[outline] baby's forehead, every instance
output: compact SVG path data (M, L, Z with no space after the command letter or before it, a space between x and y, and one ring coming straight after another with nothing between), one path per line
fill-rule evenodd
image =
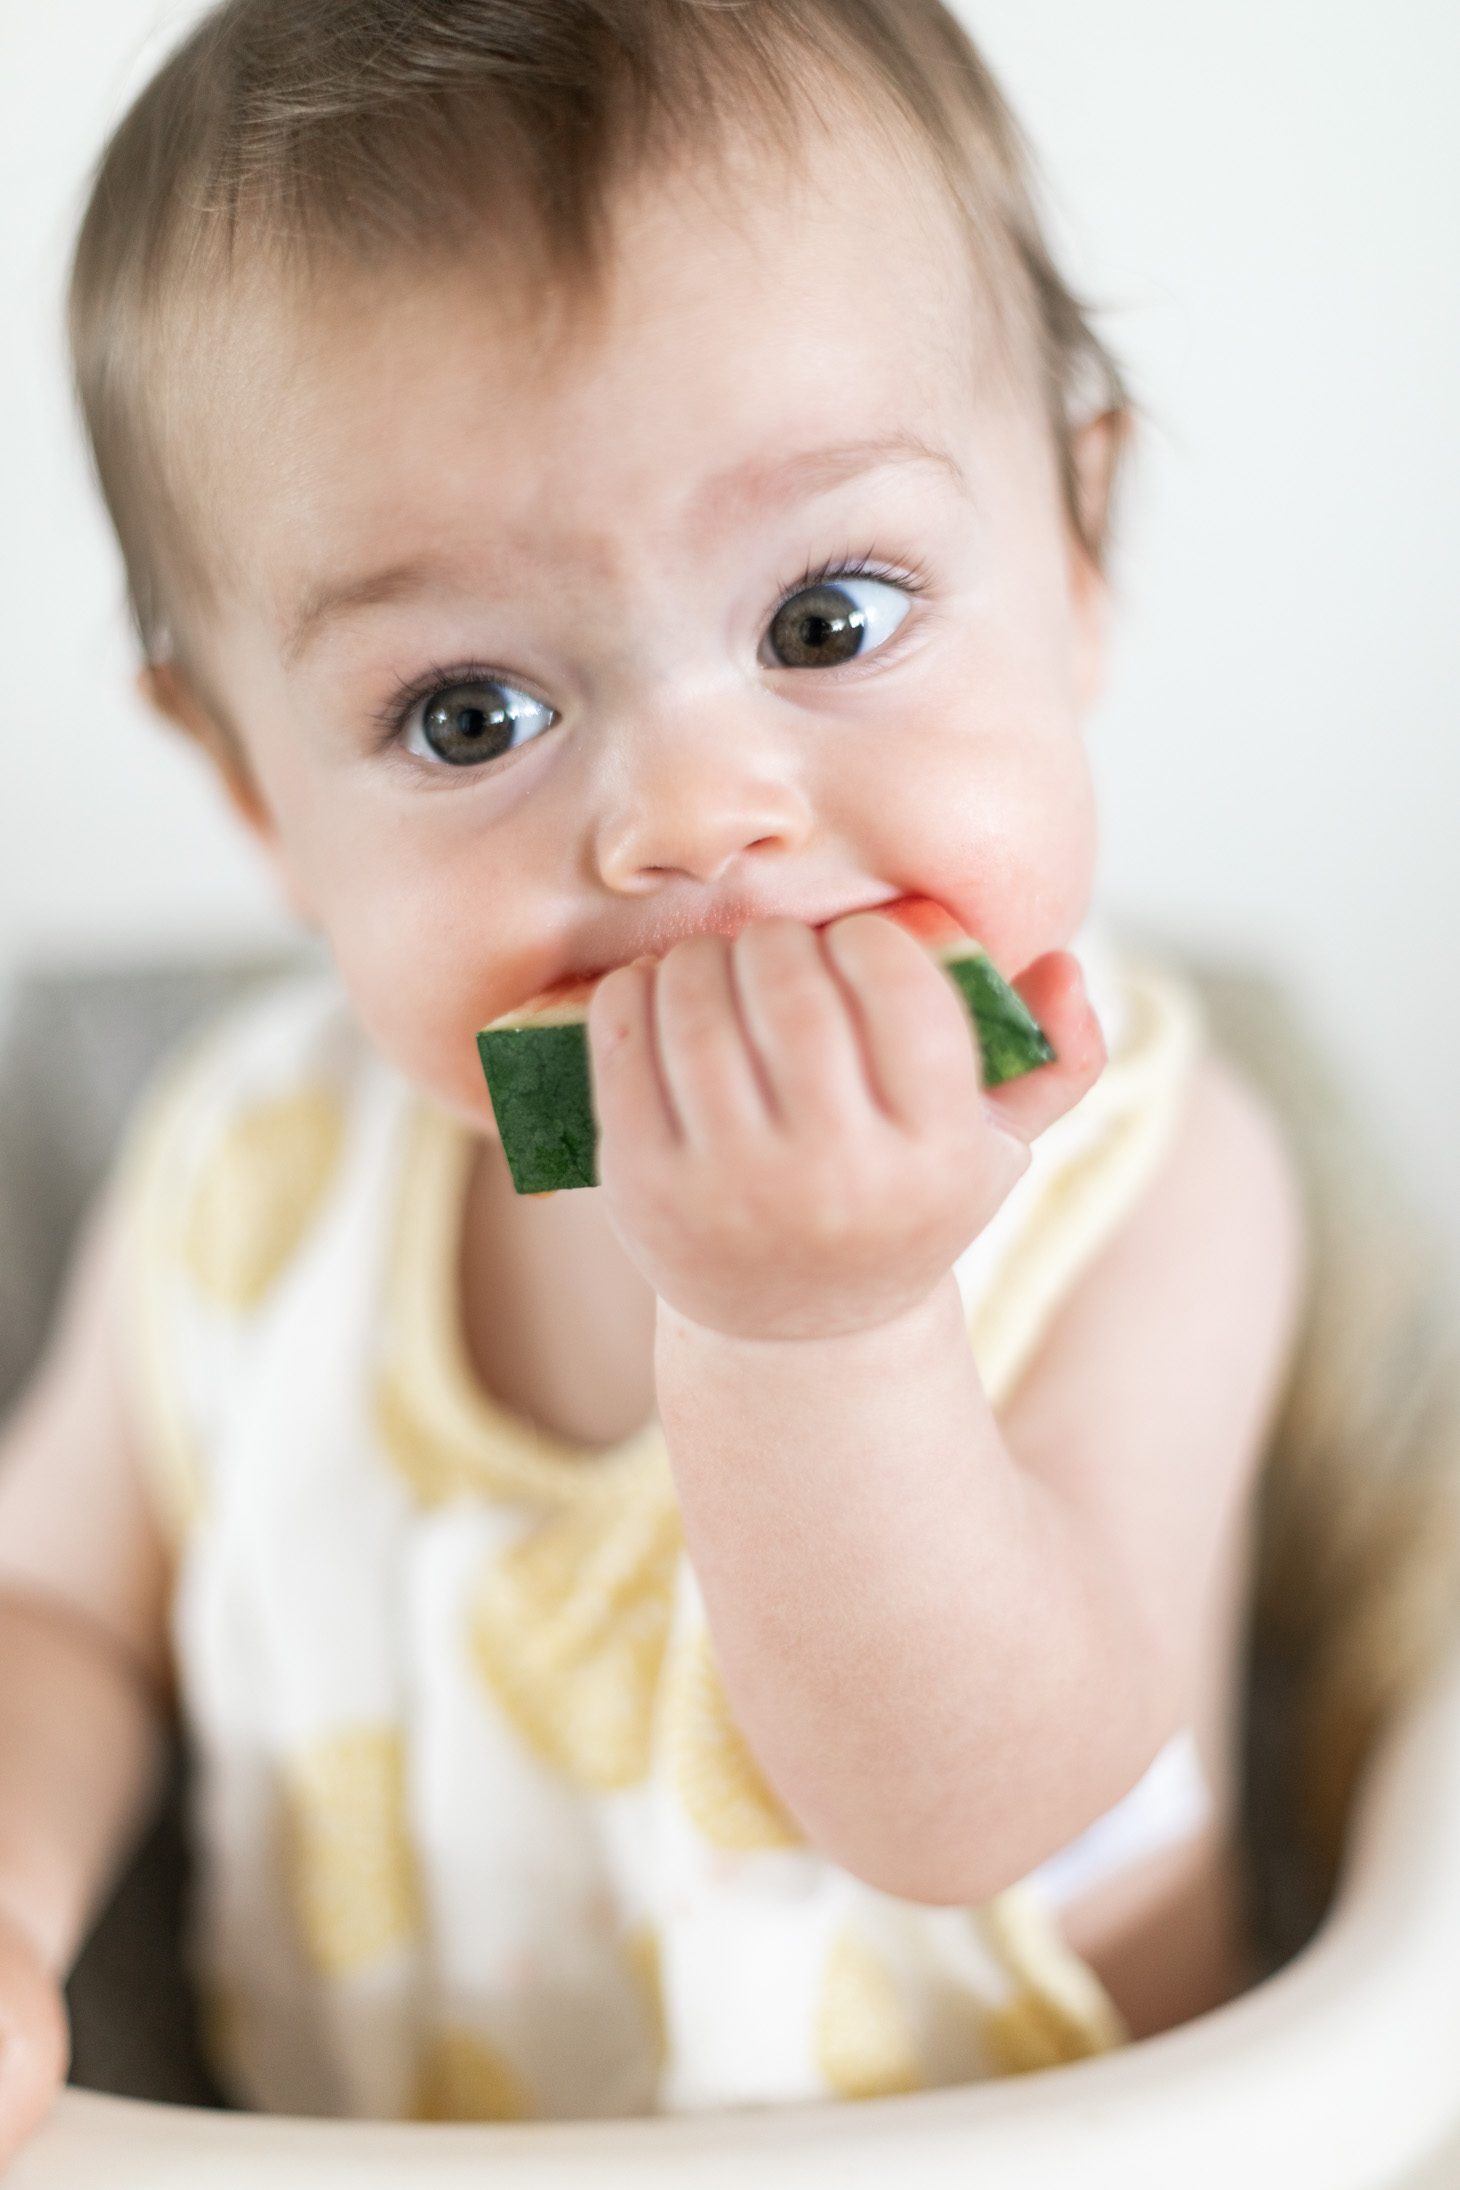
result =
M646 178L618 205L606 275L581 294L534 276L532 260L503 247L422 266L341 267L307 285L261 279L218 326L220 375L211 408L215 505L249 537L241 552L256 576L349 559L355 543L402 522L454 536L470 525L550 543L555 509L570 506L608 538L618 509L631 506L667 526L713 474L831 445L904 437L946 447L996 395L998 328L956 213L934 179L870 143L829 137L799 174L768 166L717 197L712 173Z

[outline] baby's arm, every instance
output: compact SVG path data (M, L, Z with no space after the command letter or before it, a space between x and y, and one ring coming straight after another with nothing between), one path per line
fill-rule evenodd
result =
M1207 1578L1242 1505L1290 1332L1299 1261L1295 1200L1266 1116L1226 1076L1204 1072L1173 1158L1138 1212L1070 1298L1001 1427L980 1384L951 1267L894 1313L837 1327L865 1272L914 1266L895 1214L904 1209L920 1238L940 1217L914 1153L930 1136L950 1204L999 1159L989 1146L941 1147L930 1119L888 1154L885 1130L861 1119L851 1079L835 1094L837 1033L809 958L798 963L765 944L754 980L785 979L777 1023L801 1048L801 1098L819 1104L818 1128L778 1170L777 1149L796 1142L793 1095L778 1123L731 1123L729 1161L696 1102L746 1101L722 1089L734 1042L701 989L691 1011L662 999L656 1072L685 1097L679 1139L604 1134L603 1174L656 1163L699 1204L680 1220L654 1189L617 1188L660 1295L657 1385L690 1548L734 1710L772 1784L814 1842L873 1886L914 1900L977 1903L1019 1879L1128 1791L1187 1708L1205 1620ZM816 1276L800 1173L818 1171L822 1148L847 1167L847 1230ZM1077 1081L1081 1017L1064 975L1043 962L1040 995L1024 994ZM1036 1133L1078 1093L1052 1068L1001 1096ZM632 989L617 981L597 1016L609 1075L638 1008ZM829 1327L780 1332L738 1327L770 1301ZM868 1010L878 979L905 976L907 1007L917 972L880 940L881 974L866 966ZM758 1238L773 1234L767 1265L740 1289L730 1281L742 1232L745 1276ZM928 1083L969 1103L955 1047ZM766 1011L760 1024L773 1078L781 1069ZM786 1205L759 1196L762 1169ZM954 1233L980 1227L955 1207ZM924 1040L938 1014L928 990Z
M60 1986L114 1878L155 1810L163 1782L172 1695L166 1621L166 1555L138 1472L120 1356L120 1270L115 1207L104 1193L88 1215L44 1356L0 1432L0 2165L40 2123L65 2072L67 2036Z
M1189 1716L1210 1626L1210 1580L1244 1511L1291 1334L1301 1266L1296 1205L1271 1128L1237 1085L1214 1073L1197 1087L1179 1147L1133 1217L1072 1293L1002 1421L995 1420L977 1375L955 1279L900 1323L850 1339L753 1344L710 1333L660 1308L657 1385L690 1546L735 1714L773 1785L812 1839L867 1882L906 1898L972 1905L1014 1883L1115 1805Z

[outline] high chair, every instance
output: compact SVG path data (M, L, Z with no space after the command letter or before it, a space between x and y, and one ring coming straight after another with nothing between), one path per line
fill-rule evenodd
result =
M176 1753L163 1812L81 1955L68 1987L74 2046L72 2077L44 2128L6 2172L7 2190L439 2190L740 2184L754 2171L778 2190L870 2184L1046 2190L1460 2190L1460 1331L1436 1247L1404 1204L1285 996L1264 973L1183 956L1222 1046L1265 1091L1284 1119L1309 1192L1314 1271L1306 1328L1263 1473L1244 1703L1243 1831L1252 1936L1266 1973L1245 1995L1183 2026L1099 2058L996 2082L864 2102L629 2121L494 2125L301 2120L231 2111L212 2087L196 2044L193 1999L176 1950L187 1859L179 1822L187 1765ZM21 977L0 998L0 1411L37 1355L73 1227L112 1149L126 1106L159 1052L236 988L298 959ZM1334 1496L1338 1447L1356 1457L1359 1496Z

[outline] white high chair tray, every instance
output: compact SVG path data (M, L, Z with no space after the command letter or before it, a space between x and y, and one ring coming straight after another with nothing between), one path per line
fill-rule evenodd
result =
M644 2190L644 2185L739 2185L756 2176L780 2190L828 2190L892 2182L901 2190L956 2184L987 2190L1412 2190L1435 2190L1460 2176L1439 2154L1460 2144L1460 1642L1444 1669L1383 1739L1356 1805L1349 1861L1333 1910L1303 1953L1243 1997L1183 2027L1089 2062L974 2086L851 2104L627 2121L488 2126L319 2121L163 2106L66 2088L45 2128L6 2172L7 2190L199 2190L468 2190Z

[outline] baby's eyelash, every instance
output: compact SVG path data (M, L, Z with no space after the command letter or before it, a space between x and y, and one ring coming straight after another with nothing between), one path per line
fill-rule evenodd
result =
M925 566L911 559L900 568L871 559L853 556L849 551L845 556L806 567L799 576L782 582L776 590L774 613L798 592L825 584L839 577L866 577L897 585L912 594L924 592L930 583L930 576Z
M369 719L379 732L379 745L389 745L402 735L411 712L426 697L450 684L482 681L512 684L509 676L480 662L435 663L422 673L398 686L379 709L369 710ZM896 585L911 594L924 593L930 582L929 572L914 559L898 567L849 554L807 566L798 576L782 581L776 590L772 616L796 594L831 582L840 577L866 577Z
M431 694L451 684L484 681L504 683L509 682L500 671L490 669L481 663L447 663L435 662L419 675L399 685L380 708L369 711L369 719L379 730L381 744L387 744L402 734L408 717L416 705Z

